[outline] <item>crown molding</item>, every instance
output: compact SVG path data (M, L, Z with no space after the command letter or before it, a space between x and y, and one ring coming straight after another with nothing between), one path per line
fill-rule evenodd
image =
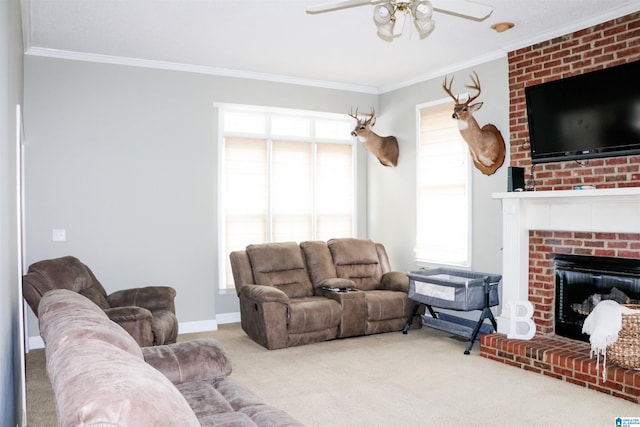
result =
M351 91L360 93L379 94L379 89L376 87L310 79L281 75L213 67L134 58L79 52L35 47L31 47L25 51L25 55L90 62L120 65L194 73L273 82L347 91Z
M500 50L443 68L436 69L426 74L419 75L411 79L379 87L368 86L300 78L282 75L271 74L204 66L115 56L35 47L31 47L25 51L25 55L61 59L129 66L187 72L219 76L239 78L273 82L348 91L378 95L428 80L432 78L437 78L443 75L506 56L505 52Z

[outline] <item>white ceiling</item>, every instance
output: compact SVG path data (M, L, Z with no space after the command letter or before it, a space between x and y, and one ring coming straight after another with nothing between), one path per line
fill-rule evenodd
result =
M436 28L428 38L420 40L410 24L401 38L390 42L378 39L372 17L373 6L367 5L314 15L304 13L307 5L323 3L327 0L22 0L27 54L187 70L204 73L245 76L263 79L360 90L380 93L418 81L503 56L510 51L584 28L640 10L640 1L633 0L479 0L494 7L493 15L481 22L435 12ZM515 22L514 29L499 34L490 28L492 24L503 21ZM443 5L448 0L432 0L435 5Z

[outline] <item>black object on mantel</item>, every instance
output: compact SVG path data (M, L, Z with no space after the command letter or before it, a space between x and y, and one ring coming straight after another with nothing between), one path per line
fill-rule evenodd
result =
M508 166L508 183L507 190L508 192L519 191L524 191L525 189L524 168L520 167Z

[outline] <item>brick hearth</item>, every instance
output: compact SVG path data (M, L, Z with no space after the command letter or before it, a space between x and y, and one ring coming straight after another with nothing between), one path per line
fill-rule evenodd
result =
M489 359L591 389L636 403L640 403L640 371L632 370L618 367L610 363L607 364L607 380L603 381L602 377L603 361L601 356L599 369L596 369L596 357L590 359L590 347L588 343L557 336L537 336L530 340L509 339L503 334L484 334L480 340L480 355Z

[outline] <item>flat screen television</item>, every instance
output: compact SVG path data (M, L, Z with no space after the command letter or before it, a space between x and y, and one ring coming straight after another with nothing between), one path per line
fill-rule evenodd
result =
M630 63L525 88L532 163L539 163L619 156L640 153L640 60Z

